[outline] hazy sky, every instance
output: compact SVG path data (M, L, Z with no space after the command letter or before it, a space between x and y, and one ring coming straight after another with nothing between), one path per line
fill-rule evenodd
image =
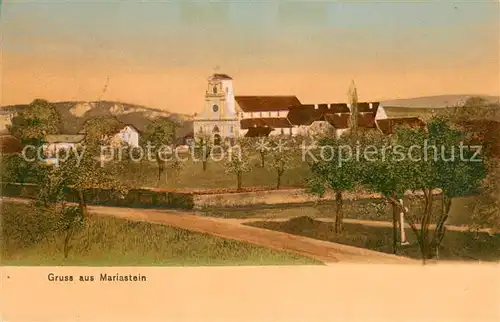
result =
M55 100L95 100L100 98L108 77L109 83L102 99L142 104L152 107L187 113L200 112L207 78L218 64L220 72L233 76L236 95L279 95L296 94L303 103L346 101L350 80L355 79L361 100L376 100L440 94L483 94L500 95L500 33L499 2L401 1L314 2L272 1L197 1L74 1L70 0L50 1L3 1L1 14L3 50L2 104L27 103L36 98Z

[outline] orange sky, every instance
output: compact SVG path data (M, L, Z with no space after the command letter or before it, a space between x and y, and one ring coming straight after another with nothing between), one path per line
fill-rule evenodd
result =
M285 28L281 25L265 33L243 26L231 29L219 26L178 27L169 31L146 23L148 15L159 10L143 5L137 8L144 9L143 26L130 24L136 17L132 11L125 11L125 6L107 8L112 14L121 8L122 15L105 15L100 23L115 19L114 24L120 26L113 29L101 29L93 25L79 25L77 19L95 19L99 23L99 17L85 16L85 9L96 13L97 5L88 4L79 9L72 6L53 5L50 9L66 9L65 21L49 18L52 11L43 14L48 5L37 8L6 3L3 9L2 31L5 45L2 54L2 105L28 103L35 98L43 98L54 101L71 100L115 100L189 114L201 111L207 78L217 64L221 67L219 72L233 76L236 95L296 95L304 103L346 101L348 88L352 79L356 81L360 100L377 100L447 94L477 94L500 95L499 17L491 13L492 7L471 6L460 11L460 16L455 16L457 8L443 7L436 13L436 7L384 7L382 23L377 16L369 21L372 25L349 26L349 18L335 26L298 25ZM368 20L370 12L383 6L374 6L370 9L359 3L354 14L365 14ZM411 14L417 9L431 15L414 18ZM386 20L394 16L395 9L399 10L399 20ZM125 26L136 28L123 33ZM71 25L65 30L70 18L75 22ZM108 77L107 90L101 98Z

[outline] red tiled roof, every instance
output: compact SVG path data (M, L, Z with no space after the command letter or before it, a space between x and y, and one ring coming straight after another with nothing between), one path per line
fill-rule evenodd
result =
M345 129L349 128L349 125L351 114L347 113L337 113L335 114L325 114L323 119L329 122L334 128L339 129ZM358 127L365 128L375 128L376 126L375 119L375 115L372 113L358 113Z
M292 106L300 105L300 102L296 96L236 96L235 99L239 106L243 112L250 112L273 111L280 111L284 110L287 111Z
M245 135L247 137L257 137L268 136L271 132L274 129L267 127L252 127L251 129L250 127Z
M473 144L480 145L484 146L485 150L495 157L500 157L500 122L492 120L471 120L469 121L459 122L466 132L472 134L472 138L468 144Z
M244 119L240 121L241 128L244 129L249 129L255 127L267 127L272 129L277 128L290 128L294 126L289 122L287 118L254 118L252 119Z
M357 103L357 108L359 113L370 112L376 114L377 111L380 104L379 102L359 102L361 103ZM370 110L370 104L372 104L372 108Z
M233 79L229 76L225 74L214 74L210 77L213 79L224 80L231 80Z
M328 121L334 128L339 129L344 129L348 128L349 124L350 114L346 113L343 113L339 114L328 114L324 115L324 120Z
M317 104L317 107L313 104L295 106L291 107L288 116L288 118L293 125L309 125L318 120L324 119L325 116L328 115L328 121L337 128L339 129L348 127L348 121L344 120L349 118L350 111L346 103L334 103L332 104ZM366 102L362 102L358 104L358 110L359 114L358 121L358 126L371 128L375 127L375 115L379 105L378 102L371 103L373 107L370 109L370 103ZM338 115L340 114L346 114L344 115Z
M0 153L5 154L17 153L21 153L23 149L23 146L20 140L15 137L11 135L3 135L1 136L0 137Z
M358 125L359 127L368 128L376 128L375 113L365 112L360 112L358 115Z
M394 134L396 127L403 126L416 127L420 127L425 126L425 123L417 117L409 117L407 118L399 118L385 119L381 119L376 121L376 125L382 133L387 134Z
M288 116L289 121L294 125L309 125L316 121L321 120L325 114L336 113L349 113L349 108L348 110L347 104L339 103L335 103L333 104L318 104L316 108L314 104L301 105L297 106L292 106L289 111Z

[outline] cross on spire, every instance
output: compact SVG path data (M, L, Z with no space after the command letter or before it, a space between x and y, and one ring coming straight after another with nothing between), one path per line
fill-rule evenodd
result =
M217 74L219 71L220 70L220 66L218 65L216 66L215 66L214 70L214 74Z

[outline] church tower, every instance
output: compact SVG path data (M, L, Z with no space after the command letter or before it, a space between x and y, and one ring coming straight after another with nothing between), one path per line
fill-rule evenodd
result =
M208 78L208 87L205 94L205 112L207 112L206 118L215 119L231 119L236 117L235 108L235 102L232 82L232 78L224 74L215 74Z
M208 78L207 88L205 92L204 106L203 111L194 122L194 132L195 136L200 133L212 135L215 143L220 142L224 139L229 138L233 138L239 135L239 129L240 125L235 106L235 101L232 78L225 74L218 74L216 73Z

